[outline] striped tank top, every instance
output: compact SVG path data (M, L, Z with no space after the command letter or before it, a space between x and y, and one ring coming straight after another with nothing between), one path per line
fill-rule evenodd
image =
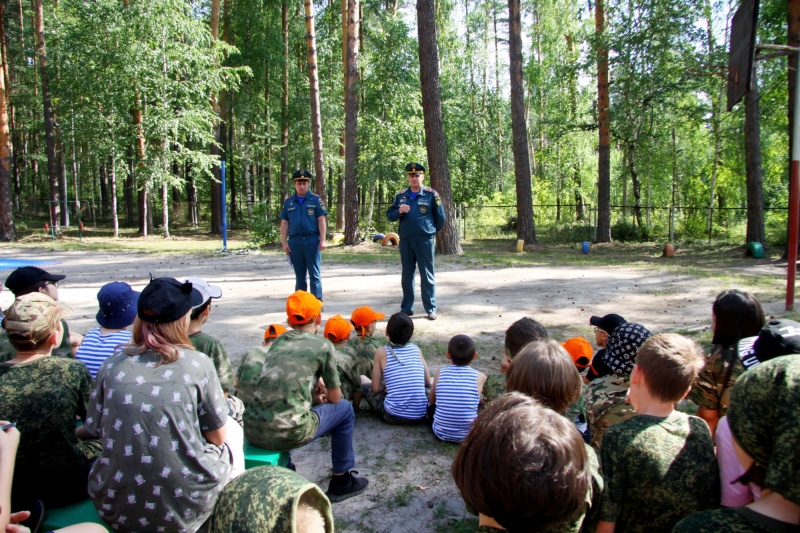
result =
M461 366L451 365L440 370L435 392L436 407L434 415L433 432L440 439L451 442L462 442L466 437L477 414L480 397L477 389L478 371L470 366Z
M425 369L420 358L419 348L415 344L409 343L399 347L385 346L387 357L387 362L383 377L386 385L387 393L384 404L385 411L392 416L410 420L418 420L426 417L427 405L427 397L425 387Z
M82 362L86 365L90 372L92 379L96 379L97 373L102 364L108 357L114 353L116 347L128 343L133 335L130 331L125 330L102 334L100 328L94 328L87 333L76 354L76 359Z

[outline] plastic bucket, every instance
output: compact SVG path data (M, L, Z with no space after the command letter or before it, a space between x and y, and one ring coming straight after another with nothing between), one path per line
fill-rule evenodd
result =
M581 252L584 254L588 254L590 249L590 243L587 241L583 241L581 245Z

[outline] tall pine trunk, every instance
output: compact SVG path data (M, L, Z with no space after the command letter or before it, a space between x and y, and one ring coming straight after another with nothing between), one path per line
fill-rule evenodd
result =
M12 158L12 149L9 126L6 87L6 76L0 76L0 241L10 242L16 240L12 201L12 176L11 172ZM0 9L0 17L2 17L2 9ZM0 34L0 39L5 37Z
M116 175L115 164L116 166L116 158L113 150L108 161L108 179L110 191L110 211L113 229L113 234L116 239L119 235L119 223L117 211Z
M345 200L345 244L350 245L357 244L358 240L359 203L357 183L357 164L358 152L357 137L358 115L358 51L360 22L359 17L359 0L347 0L347 30L346 35L347 41L347 56L345 80L345 170L344 187L347 192Z
M604 0L595 0L595 35L597 42L597 107L599 140L598 151L597 218L596 239L599 243L611 243L610 173L610 112L609 91L608 52L604 40L604 27L605 23L604 10Z
M750 89L745 94L745 148L747 203L747 219L746 242L758 242L765 246L765 235L762 190L762 173L760 149L760 130L759 95L754 68L753 79Z
M59 188L59 177L56 156L56 144L52 102L49 84L44 27L42 0L32 0L32 5L35 17L35 30L39 63L39 71L42 94L45 134L49 188L49 202L50 223L52 227L57 227L61 218L61 212Z
M437 236L436 247L438 252L447 255L458 255L462 253L453 203L447 155L447 147L443 124L440 91L438 44L434 5L434 0L417 0L418 33L419 47L420 76L425 134L431 186L438 191L446 213L445 225Z
M325 178L323 154L323 143L321 129L321 118L316 46L314 6L312 0L304 0L306 23L306 38L308 62L310 95L312 140L313 146L316 192L326 202Z
M220 233L222 224L221 215L221 175L221 168L219 164L215 164L213 168L210 184L211 233L214 234ZM224 146L224 135L222 131L224 127L222 118L220 114L220 104L217 95L212 95L212 108L214 113L218 118L218 122L215 128L215 139L217 142L212 144L210 151L212 156L216 156L222 159L221 146ZM214 42L219 39L220 5L222 0L212 0L211 5L211 13L210 28Z
M283 66L282 89L281 114L281 154L280 165L281 203L289 196L288 169L289 116L288 118L289 106L289 41L288 0L283 0L281 11L283 46Z
M509 43L510 65L511 110L514 161L517 201L517 238L527 243L535 243L536 239L532 198L532 187L525 108L522 61L520 0L508 0L509 10Z

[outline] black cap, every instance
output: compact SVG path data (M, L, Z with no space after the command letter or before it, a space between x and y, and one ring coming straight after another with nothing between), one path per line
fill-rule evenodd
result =
M201 293L188 282L182 283L172 277L153 278L140 294L137 307L137 314L140 319L150 323L161 324L173 322L184 316L195 306L201 305L204 301Z
M426 169L422 164L413 162L408 164L407 164L405 168L406 173L419 172L423 173L427 170Z
M294 181L310 181L313 176L308 170L296 170L292 176Z
M608 314L602 317L594 316L590 317L590 324L598 327L610 335L611 335L618 326L627 322L623 317L617 314Z
M757 337L750 337L742 339L738 345L739 357L743 364L748 369L759 364L780 356L794 354L800 354L800 323L786 319L772 319L764 326Z
M51 274L40 268L33 266L25 266L15 270L6 278L5 285L15 296L37 283L41 281L59 281L65 279L66 275Z

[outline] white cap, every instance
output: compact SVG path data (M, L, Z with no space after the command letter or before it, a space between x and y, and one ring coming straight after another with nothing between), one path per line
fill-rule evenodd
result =
M221 298L222 294L222 290L219 286L210 284L201 278L193 277L188 278L184 278L182 282L189 282L203 297L203 301L201 305L211 299ZM201 306L196 306L193 308L200 307Z

